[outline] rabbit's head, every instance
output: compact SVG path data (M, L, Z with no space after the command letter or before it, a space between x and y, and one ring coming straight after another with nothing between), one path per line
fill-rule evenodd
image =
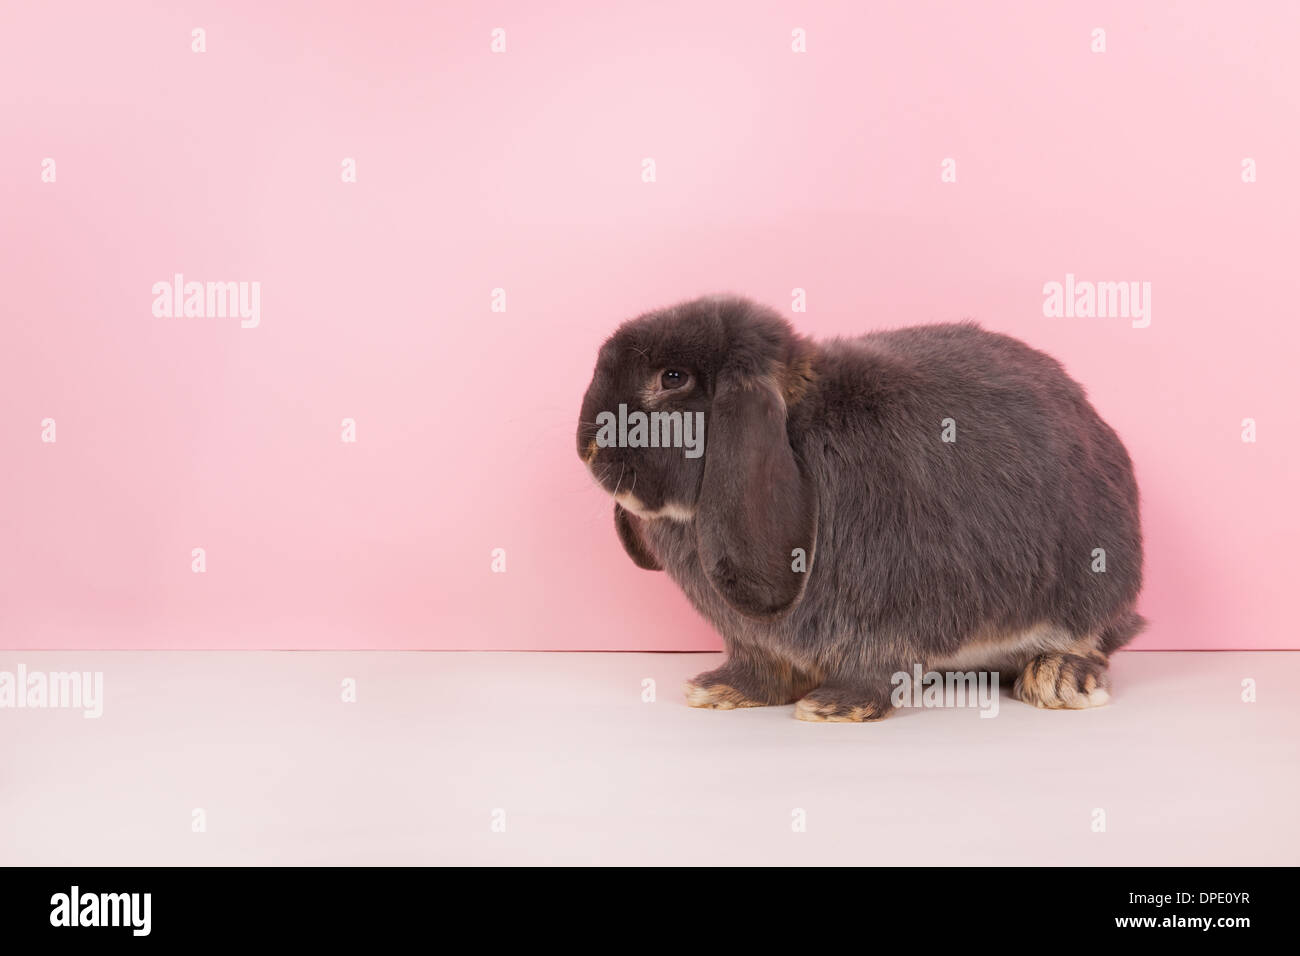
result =
M658 567L638 530L642 522L662 520L692 524L701 565L716 590L738 611L760 618L786 612L800 597L811 564L816 520L816 492L798 464L787 435L787 403L801 395L809 384L811 346L773 312L741 299L716 297L694 301L627 321L603 345L583 403L577 433L577 453L602 487L614 496L616 522L621 540L634 560L643 567Z

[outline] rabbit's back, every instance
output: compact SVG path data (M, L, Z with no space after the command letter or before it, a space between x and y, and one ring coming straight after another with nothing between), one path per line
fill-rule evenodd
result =
M964 323L885 331L823 344L814 367L815 387L790 410L792 444L821 494L816 563L804 612L832 608L875 629L903 628L927 647L950 649L980 633L1020 631L1047 622L1076 634L1098 633L1130 606L1141 585L1141 547L1136 486L1126 450L1057 361L1017 340Z

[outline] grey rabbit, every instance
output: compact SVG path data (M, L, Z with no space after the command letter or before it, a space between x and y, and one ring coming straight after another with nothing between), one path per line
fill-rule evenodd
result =
M1133 638L1146 623L1134 610L1143 572L1138 493L1129 454L1057 361L1018 340L968 323L930 325L813 342L772 310L739 297L716 296L648 313L624 323L602 345L577 426L577 452L602 487L614 496L615 532L638 567L666 571L723 637L727 661L685 685L689 705L722 709L796 703L795 717L816 721L875 721L893 710L894 675L915 671L987 670L1014 681L1014 696L1040 707L1082 709L1108 702L1108 656ZM682 444L698 420L703 420L702 453ZM635 424L636 412L651 420L650 437Z

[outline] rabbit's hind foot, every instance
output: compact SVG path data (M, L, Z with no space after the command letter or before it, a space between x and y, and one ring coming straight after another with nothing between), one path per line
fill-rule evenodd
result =
M1013 697L1041 708L1056 709L1085 709L1103 706L1110 700L1106 657L1099 652L1093 651L1085 655L1066 653L1046 653L1038 655L1028 662L1015 680Z

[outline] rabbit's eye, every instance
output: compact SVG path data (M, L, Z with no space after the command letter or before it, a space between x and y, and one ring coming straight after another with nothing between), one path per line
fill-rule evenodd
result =
M685 385L689 378L688 374L682 371L674 369L668 369L663 372L661 376L661 385L664 390L674 390L680 388Z

